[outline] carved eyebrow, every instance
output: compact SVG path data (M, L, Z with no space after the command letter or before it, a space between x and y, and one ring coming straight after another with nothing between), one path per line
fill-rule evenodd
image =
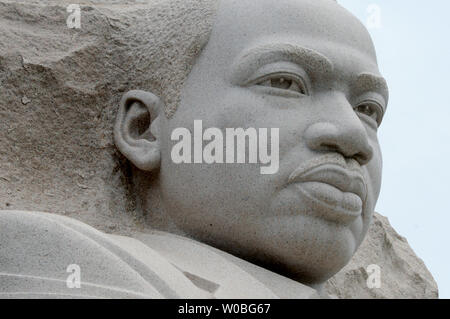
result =
M374 74L368 73L361 73L357 78L353 85L354 93L358 95L366 92L370 92L370 91L379 93L385 100L386 105L388 103L389 95L389 91L388 86L386 80L382 77Z
M254 70L263 65L280 61L289 61L302 66L308 74L315 73L328 74L334 71L334 65L327 57L317 51L292 44L284 43L270 43L253 48L243 53L236 64L234 69L238 71L248 70L249 69Z

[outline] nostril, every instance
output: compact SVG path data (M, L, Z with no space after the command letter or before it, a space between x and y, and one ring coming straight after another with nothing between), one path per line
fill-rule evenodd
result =
M320 143L320 150L325 151L332 152L336 152L341 154L346 158L352 158L357 161L360 165L364 165L368 163L370 161L371 157L370 155L365 153L366 152L360 152L353 154L346 152L337 145L333 143L328 143L322 142L324 143Z
M370 160L368 156L366 154L362 153L358 153L353 156L353 157L360 165L364 165L368 163Z

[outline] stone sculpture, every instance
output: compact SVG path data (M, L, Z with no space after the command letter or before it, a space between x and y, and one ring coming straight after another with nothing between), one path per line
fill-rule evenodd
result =
M388 104L388 87L378 69L374 47L364 26L333 0L251 0L193 1L165 0L150 3L160 20L152 20L149 39L131 40L137 47L149 49L138 54L136 65L144 76L143 87L127 91L120 101L114 129L114 139L118 150L130 163L132 190L137 198L134 210L144 212L146 227L136 227L107 234L77 220L55 214L7 210L0 213L0 256L4 262L0 271L0 293L5 297L218 298L310 298L329 297L324 285L351 260L368 231L380 189L382 160L377 134ZM277 128L279 133L279 143L268 147L273 152L278 151L279 168L268 174L260 174L261 163L247 163L219 160L213 163L197 162L193 154L190 162L179 163L173 162L174 132L181 127L192 133L198 119L207 128L215 128L223 133L230 128ZM73 269L81 275L79 285L74 288L66 278ZM184 33L171 32L170 26L182 20ZM247 145L247 157L251 156L251 148ZM124 59L123 68L130 67ZM217 155L221 147L210 154Z

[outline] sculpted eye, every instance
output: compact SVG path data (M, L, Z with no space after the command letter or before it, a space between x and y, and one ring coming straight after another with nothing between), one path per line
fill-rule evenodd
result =
M354 108L355 112L356 112L366 117L367 117L376 122L377 126L381 125L382 115L382 110L381 106L379 106L377 102L367 101L358 105Z
M259 86L268 87L280 90L284 90L298 93L302 95L307 95L308 93L306 86L302 80L294 78L293 76L287 75L272 75L262 79L255 83L255 84Z

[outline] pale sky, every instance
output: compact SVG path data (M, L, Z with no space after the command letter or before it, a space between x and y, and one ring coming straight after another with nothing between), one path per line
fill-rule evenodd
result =
M376 46L380 69L387 80L390 88L390 98L388 111L379 132L384 162L382 191L377 206L377 211L386 216L397 231L406 238L418 256L423 259L438 284L441 298L450 298L450 197L450 164L448 160L450 156L449 144L450 138L450 97L445 94L450 93L450 46L449 42L450 28L450 1L440 0L429 1L385 0L338 0L338 2L353 13L366 25L373 26L375 20L368 20L371 12L376 12L372 4L378 6L380 13L380 28L369 28Z

